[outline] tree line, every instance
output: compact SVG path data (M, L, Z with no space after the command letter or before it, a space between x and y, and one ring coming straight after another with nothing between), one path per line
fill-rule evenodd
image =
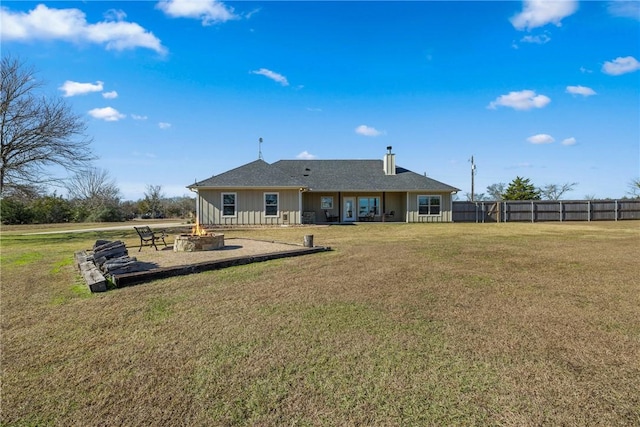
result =
M136 201L121 201L117 189L111 180L104 185L100 185L93 187L79 187L79 192L69 191L67 198L57 194L32 194L28 196L16 194L2 198L0 205L0 216L2 224L32 224L76 222L116 222L140 218L144 219L165 218L192 218L195 208L195 198L187 196L167 197L163 194L161 186L148 185L144 197ZM91 173L101 176L107 176L105 171L96 170ZM77 178L71 181L77 183Z
M465 193L467 201L533 200L558 200L562 199L564 195L574 189L577 183L547 184L541 187L537 187L532 183L530 179L517 176L508 186L504 183L497 183L489 185L486 189L486 193ZM631 198L640 198L640 178L631 181L628 186L627 196ZM584 198L588 200L594 200L595 196L587 194Z

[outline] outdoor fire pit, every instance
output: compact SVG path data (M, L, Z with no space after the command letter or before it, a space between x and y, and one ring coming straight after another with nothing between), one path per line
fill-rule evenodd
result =
M191 234L182 234L175 237L173 248L174 252L189 252L215 250L224 248L224 234L219 234L208 232L197 223L193 228Z

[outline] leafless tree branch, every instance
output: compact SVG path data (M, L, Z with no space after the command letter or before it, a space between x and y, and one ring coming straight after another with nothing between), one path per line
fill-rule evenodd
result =
M92 139L86 135L86 125L81 116L75 114L63 99L40 96L36 93L43 85L36 79L34 70L17 59L8 56L1 58L0 104L0 194L13 187L30 186L50 182L56 179L47 169L56 165L70 171L79 171L88 166L95 158L90 149Z

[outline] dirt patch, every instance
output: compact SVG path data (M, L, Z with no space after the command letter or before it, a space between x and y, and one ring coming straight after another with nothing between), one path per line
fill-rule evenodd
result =
M225 247L221 249L207 251L189 252L173 252L173 242L169 242L171 237L167 239L167 246L159 245L157 251L151 247L143 247L139 253L138 250L139 246L128 247L129 256L137 258L138 261L152 263L156 264L159 267L169 267L196 264L211 261L215 261L238 257L244 257L288 251L302 248L302 245L291 244L278 242L238 238L225 238Z
M237 238L235 239L226 239L224 249L194 252L174 252L173 247L168 245L160 250L150 250L146 252L137 252L142 256L136 257L140 268L132 272L114 273L109 276L116 287L127 286L153 280L202 272L212 270L283 258L311 254L331 250L331 248L319 246L309 247L292 244Z

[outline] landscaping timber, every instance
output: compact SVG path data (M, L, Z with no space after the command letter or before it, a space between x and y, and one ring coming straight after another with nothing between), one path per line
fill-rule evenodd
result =
M107 283L106 279L102 273L98 269L92 261L86 261L79 264L80 271L91 292L103 292L107 290Z
M145 282L153 280L202 272L230 267L271 260L298 256L328 251L332 251L330 247L317 246L313 247L304 247L291 250L270 253L266 254L249 256L228 258L220 260L215 260L185 265L166 267L161 267L145 271L120 274L113 274L110 276L114 284L118 287L122 287Z
M120 241L114 241L98 246L94 247L93 254L93 259L97 266L101 268L104 263L108 260L116 258L120 258L129 254L124 243Z
M74 253L75 266L80 272L91 292L103 292L107 290L107 277L117 274L145 271L157 266L150 263L138 262L136 258L129 257L127 249L123 242L119 241L114 241L98 240L94 245L93 251L78 251Z

